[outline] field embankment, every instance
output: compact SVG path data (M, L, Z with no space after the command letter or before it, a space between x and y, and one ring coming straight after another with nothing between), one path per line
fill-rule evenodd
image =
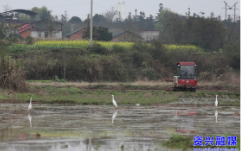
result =
M215 95L219 95L220 100L225 100L219 102L220 106L225 105L232 105L236 106L240 104L239 100L240 96L239 88L235 88L231 86L222 87L222 86L218 84L214 84L204 83L200 84L200 88L195 93L191 92L179 92L165 91L173 85L170 83L145 82L123 83L87 83L85 82L81 83L71 82L67 83L44 81L46 82L37 82L29 82L32 89L30 93L18 93L14 92L9 96L6 91L1 93L0 97L1 103L28 103L30 97L33 97L33 103L53 103L62 104L60 103L69 104L81 104L85 105L89 104L93 104L104 105L102 104L110 105L112 104L111 99L111 95L115 95L118 104L123 105L133 104L152 105L170 105L173 103L180 101L180 99L193 99L201 103L201 105L208 105L213 104ZM203 99L207 101L203 104Z

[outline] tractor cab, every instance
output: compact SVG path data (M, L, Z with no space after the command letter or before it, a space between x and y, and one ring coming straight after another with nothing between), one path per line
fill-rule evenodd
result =
M188 89L192 91L196 91L197 83L197 81L195 75L195 68L196 66L194 62L178 62L177 65L177 69L176 76L174 76L174 90L181 89Z

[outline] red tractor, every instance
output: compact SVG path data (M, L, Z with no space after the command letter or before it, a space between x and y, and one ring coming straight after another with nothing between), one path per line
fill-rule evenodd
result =
M178 62L177 65L177 69L176 76L174 76L174 81L173 91L182 90L189 90L195 92L196 90L197 85L197 81L195 77L195 68L196 66L194 62Z

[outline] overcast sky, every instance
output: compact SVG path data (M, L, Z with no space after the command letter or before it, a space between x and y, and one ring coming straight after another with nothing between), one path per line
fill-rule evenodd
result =
M162 3L164 7L170 9L171 11L176 12L183 15L187 12L189 7L191 10L191 14L195 13L199 13L200 11L205 12L205 16L209 16L212 11L215 16L221 15L224 20L224 4L223 0L125 0L126 13L126 17L130 11L133 15L136 8L139 15L139 11L144 11L147 17L151 14L156 17L159 8L159 4ZM35 0L37 1L31 0L0 0L1 5L0 9L1 13L3 10L3 6L7 4L11 6L13 10L14 9L30 9L33 7L39 7L46 6L50 10L52 10L52 14L60 16L62 13L63 15L66 10L69 18L73 16L79 16L83 21L87 15L90 11L90 0ZM123 2L119 0L93 0L94 3L93 8L93 14L101 14L108 10L111 10L112 7L116 8L119 2ZM238 1L236 13L240 17L240 0L226 0L229 6L233 6ZM227 13L233 15L233 10L229 10Z

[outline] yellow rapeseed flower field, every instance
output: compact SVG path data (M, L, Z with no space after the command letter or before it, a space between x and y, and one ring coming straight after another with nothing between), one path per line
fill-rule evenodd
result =
M39 41L35 42L35 46L36 48L45 49L56 49L67 48L81 49L89 47L89 41L85 40L76 40L70 41L64 40L60 41L55 40L57 41ZM201 52L203 51L202 48L192 45L181 45L169 44L171 45L165 44L164 46L167 50L171 50L190 51ZM97 43L107 48L108 49L112 49L113 45L117 45L123 47L127 49L130 49L134 43L132 42L109 42L99 41L95 41L92 43Z

